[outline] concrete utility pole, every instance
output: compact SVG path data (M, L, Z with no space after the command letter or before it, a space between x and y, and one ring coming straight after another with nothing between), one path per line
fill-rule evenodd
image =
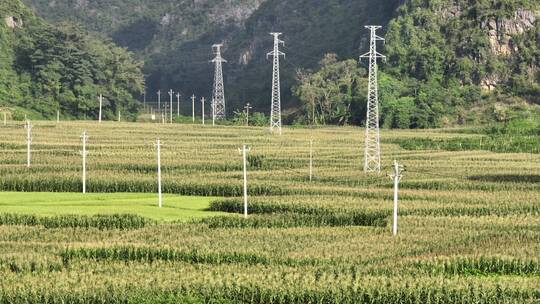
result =
M376 31L383 27L379 26L367 26L365 27L371 31L370 46L370 52L360 56L360 61L364 58L369 58L369 74L368 97L366 125L365 142L365 157L364 172L375 172L380 173L381 169L380 134L379 127L379 111L378 88L378 70L377 59L381 58L385 60L385 56L377 52L377 41L384 41L384 39L376 34Z
M195 122L195 102L196 96L194 95L193 94L191 98L192 100L192 120L194 124Z
M312 182L313 174L313 144L314 140L313 139L313 135L310 140L310 154L309 171L309 181Z
M245 107L244 107L246 115L246 126L249 126L249 113L250 109L252 109L251 105L249 104L251 103L247 103Z
M146 112L146 90L143 94L143 108Z
M170 99L170 110L169 108L170 114L170 124L174 123L173 122L173 103L174 91L172 89L167 93L169 93Z
M31 166L31 151L32 137L31 133L33 126L29 120L27 120L25 126L26 131L27 129L27 136L26 140L27 144L27 168L30 168Z
M103 98L102 94L100 94L99 99L99 117L98 119L99 121L100 124L102 120L102 106Z
M157 163L158 183L158 202L159 208L162 208L162 192L161 173L161 143L159 137L154 145L157 147Z
M176 94L177 100L177 117L180 117L180 100L181 94L179 93Z
M247 153L252 149L248 148L245 144L241 149L238 149L243 158L243 184L244 204L244 217L247 218L248 216L248 205L247 176Z
M279 44L286 44L278 38L283 33L271 33L272 36L274 36L274 47L273 51L267 54L267 56L273 56L272 99L271 113L270 126L271 132L277 131L281 136L282 132L281 107L280 84L280 73L279 60L280 56L285 56L285 53L279 51Z
M83 190L82 188L83 193L86 193L86 160L88 152L87 151L86 147L87 141L89 137L86 132L85 130L81 136L82 142L82 151L80 151L81 154L83 159L82 166L83 166L82 175L82 184Z
M118 114L118 122L121 122L121 112L119 109Z
M203 96L201 100L202 110L202 124L205 125L205 111L204 107L205 103L205 99Z
M226 111L224 91L224 84L222 67L222 63L227 62L226 60L221 57L221 52L222 44L216 44L212 46L212 47L216 56L211 62L215 63L214 84L213 95L213 99L215 103L215 115L217 119L226 119Z
M394 200L393 221L393 236L397 235L398 223L398 192L399 182L401 179L403 175L402 174L404 170L404 166L399 164L398 163L398 162L394 160L393 165L393 174L389 176L393 179L394 183Z
M214 99L213 98L211 102L212 116L212 126L215 126L216 114L216 104Z
M158 96L158 109L161 113L162 110L161 109L161 90L158 90L157 94Z

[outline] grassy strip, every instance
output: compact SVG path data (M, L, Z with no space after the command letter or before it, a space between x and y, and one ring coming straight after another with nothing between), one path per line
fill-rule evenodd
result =
M462 137L456 138L439 139L419 138L397 139L393 139L388 142L396 144L407 150L436 150L459 151L482 150L505 153L540 153L540 136L524 136L510 135L508 136L488 136L472 138L466 138Z
M0 225L14 225L37 226L42 226L46 228L83 228L87 229L92 228L96 228L101 230L110 229L118 229L122 230L139 229L154 223L154 221L137 215L127 214L97 215L90 216L78 215L62 215L50 217L40 217L35 215L13 214L0 214Z
M71 248L65 249L59 253L64 265L68 265L72 259L89 259L98 261L107 260L131 261L151 263L155 261L169 261L182 262L194 264L209 264L213 265L232 264L261 265L267 265L276 264L290 266L311 266L331 263L332 261L328 260L306 259L294 259L290 258L282 259L274 259L260 255L247 253L229 252L216 252L214 253L204 252L194 249L188 251L184 251L168 248L135 247L133 246L116 246L114 247L84 248Z
M444 274L454 276L462 275L465 276L482 276L495 275L540 276L540 261L532 260L511 259L496 257L488 257L482 256L480 257L459 257L448 260L430 261L419 261L412 264L416 268L423 269L433 274Z
M207 224L211 228L279 228L302 227L316 227L329 226L333 227L346 226L376 226L381 227L386 226L388 213L380 211L354 210L346 210L325 208L296 204L283 204L254 202L249 205L249 213L256 216L251 216L246 219L235 217L217 217L204 219L200 222ZM243 203L235 199L226 199L212 202L208 211L216 211L241 214L243 211Z

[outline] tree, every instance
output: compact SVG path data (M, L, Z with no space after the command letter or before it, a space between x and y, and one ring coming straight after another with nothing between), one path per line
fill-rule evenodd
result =
M298 71L297 76L298 85L293 88L293 93L303 102L304 116L306 121L313 124L338 124L345 125L350 123L354 111L353 107L358 105L358 100L363 100L365 95L365 86L361 85L365 82L365 71L358 67L358 63L354 60L338 61L336 54L327 54L320 62L320 71L313 73L306 71Z

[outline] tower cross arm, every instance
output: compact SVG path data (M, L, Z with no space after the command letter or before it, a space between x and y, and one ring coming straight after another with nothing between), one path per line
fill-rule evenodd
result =
M271 51L273 52L269 52L267 55L267 59L270 56L276 56L277 53L277 56L284 56L285 58L286 54L283 52L279 51L275 52L277 51Z
M375 52L374 58L380 58L384 60L385 62L387 57L386 56L379 53L380 52ZM360 56L360 59L369 58L371 58L371 52L369 52Z

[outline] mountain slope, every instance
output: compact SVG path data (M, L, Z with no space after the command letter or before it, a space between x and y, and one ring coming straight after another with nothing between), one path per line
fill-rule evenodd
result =
M284 106L298 105L291 98L291 88L295 81L296 68L315 67L326 52L335 52L344 57L357 57L361 42L365 49L366 33L363 26L368 23L387 24L399 2L394 0L310 0L242 0L226 1L204 0L199 1L145 0L117 0L102 2L59 0L52 2L41 0L26 0L39 14L48 19L58 21L67 19L81 22L85 27L113 38L117 43L127 46L146 62L144 71L148 78L148 100L156 100L155 92L159 89L175 88L187 95L210 96L213 76L211 45L220 42L225 44L223 55L229 61L224 67L229 114L236 107L240 107L248 101L255 105L257 111L269 111L271 76L271 62L266 60L266 54L272 47L271 31L284 32L286 59L282 62Z
M132 96L140 93L144 86L144 80L140 69L141 64L133 60L130 54L108 42L100 40L86 33L73 24L61 23L53 27L39 19L18 0L0 0L0 106L4 107L16 118L21 118L24 111L30 111L31 117L54 117L59 109L64 117L96 117L98 109L97 96L102 93L105 98L105 116L114 117L117 111L137 114L138 103Z
M457 122L474 121L478 119L478 113L467 113L471 107L489 104L499 100L512 101L516 98L540 105L540 2L532 0L481 0L477 1L461 0L438 0L422 1L408 0L399 9L396 16L389 25L385 50L389 59L382 69L394 77L393 92L386 92L386 99L395 100L401 97L413 97L416 114L412 127L432 127ZM485 111L494 111L492 106ZM398 87L404 87L399 93Z
M386 35L387 43L381 51L388 55L388 62L381 65L381 119L385 126L405 126L410 120L410 127L430 127L467 122L480 122L485 119L505 117L511 114L500 114L500 108L506 108L540 102L540 29L539 24L540 2L533 0L354 0L233 0L227 1L205 0L113 0L109 1L63 0L25 0L46 18L57 21L66 20L81 22L86 28L96 31L133 50L145 63L144 72L147 77L147 101L156 101L156 90L180 89L185 99L192 94L210 97L213 77L211 44L224 43L223 56L228 60L224 69L229 114L250 101L256 111L269 112L272 61L266 59L266 54L272 47L271 31L283 32L282 38L287 44L281 49L288 55L282 62L282 90L285 115L291 122L306 109L303 101L291 93L291 89L297 82L297 69L317 70L325 53L336 53L340 60L352 59L367 50L368 33L364 28L365 23L384 25L381 35ZM184 112L190 113L190 103L186 102ZM356 114L366 112L359 108L350 110ZM362 121L362 117L355 117L354 122ZM400 124L395 123L396 117L401 117Z

